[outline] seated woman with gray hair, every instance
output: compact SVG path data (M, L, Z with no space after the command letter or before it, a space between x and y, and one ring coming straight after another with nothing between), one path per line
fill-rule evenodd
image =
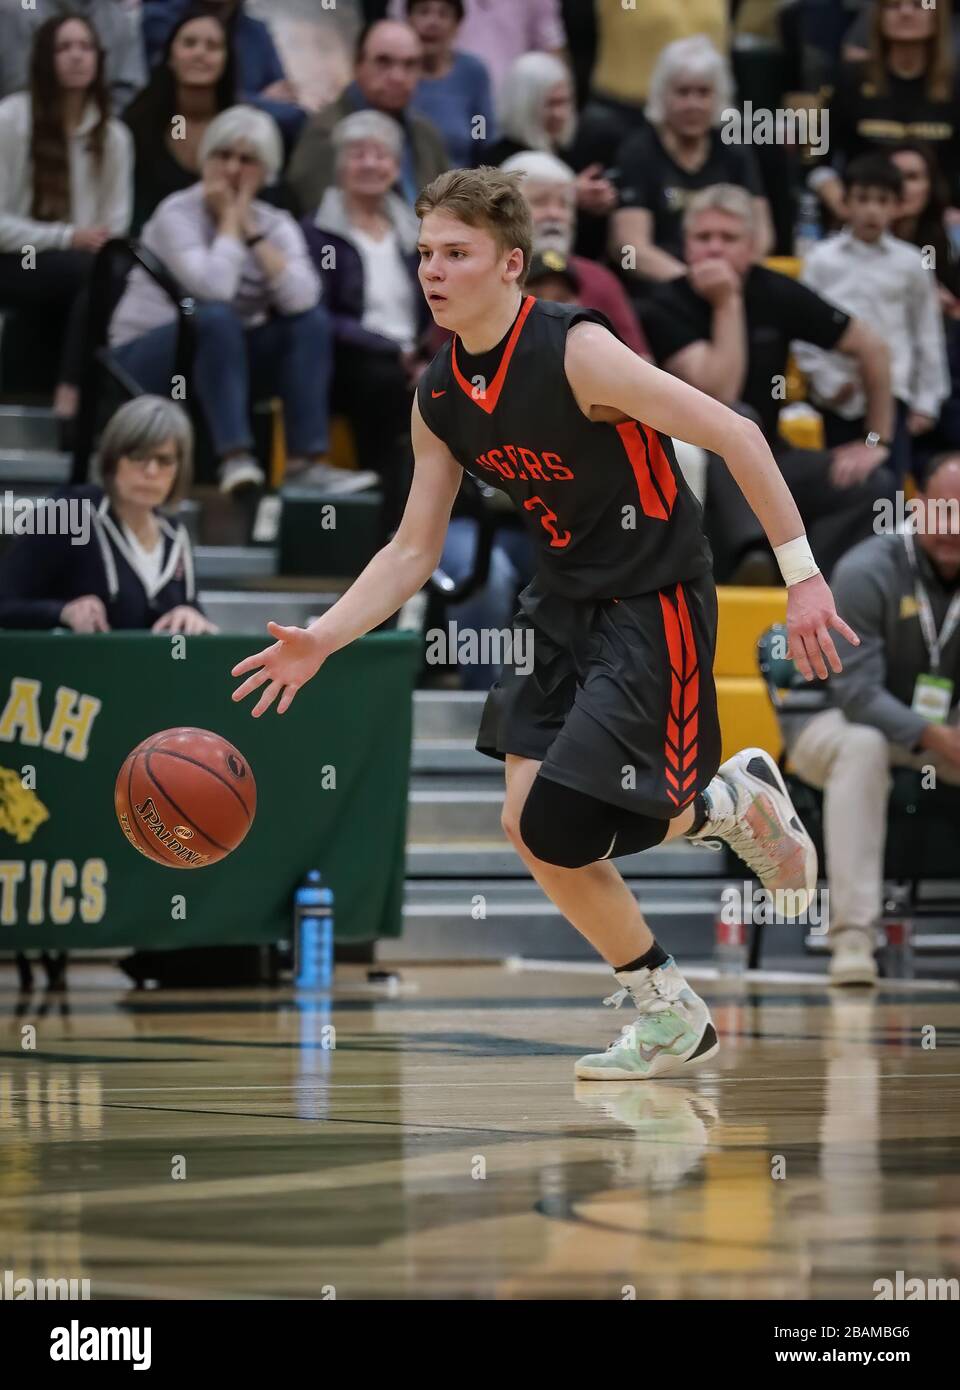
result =
M484 162L498 166L513 155L536 149L554 154L576 172L576 200L579 219L577 249L581 255L603 256L607 219L618 203L617 189L604 170L606 150L601 146L590 148L579 135L573 80L567 65L556 55L534 51L525 53L512 64L499 92L501 138L488 150Z
M397 523L408 481L410 412L414 387L430 355L424 346L432 319L417 278L419 221L407 202L393 191L402 157L401 133L397 123L378 111L357 111L334 126L335 183L327 189L316 212L301 223L307 245L322 282L324 302L332 317L336 339L332 405L347 415L353 427L360 463L382 474L387 529Z
M0 627L20 629L68 628L79 633L132 629L192 635L217 631L203 613L197 594L191 543L185 527L164 514L182 498L191 482L193 431L186 413L167 397L144 395L125 403L108 422L100 442L99 471L104 484L69 489L62 495L71 504L62 510L72 529L21 536L0 558Z
M282 400L288 452L287 473L312 484L352 477L328 464L328 399L332 361L329 317L319 304L319 282L300 229L292 217L256 198L260 189L275 178L282 161L282 140L273 118L253 108L238 105L219 114L206 129L201 146L202 181L163 200L142 231L141 243L162 261L186 293L198 300L195 353L189 387L199 401L219 461L220 490L229 493L264 485L266 475L255 457L249 407L258 396L277 395ZM110 324L110 344L117 362L147 391L170 393L177 331L175 307L152 279L135 266Z
M633 250L633 261L624 268L634 272L640 284L670 280L686 273L683 258L683 212L693 196L706 187L723 183L745 188L754 200L758 224L756 252L761 259L773 245L773 223L752 150L724 142L718 129L723 111L732 104L733 86L727 61L704 34L671 42L662 50L653 72L645 112L649 124L626 138L618 153L621 206L612 219L609 252L618 265L623 264L623 248Z

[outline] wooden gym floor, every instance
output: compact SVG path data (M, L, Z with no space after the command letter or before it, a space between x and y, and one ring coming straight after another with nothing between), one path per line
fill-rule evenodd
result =
M873 1298L876 1278L956 1278L960 1269L960 990L900 985L869 994L829 992L824 984L703 983L724 1043L712 1069L684 1082L574 1083L573 1060L609 1042L628 1015L599 1007L608 975L514 972L487 966L405 968L399 993L367 985L363 968L342 969L331 1007L320 998L300 1008L291 992L128 993L112 971L74 966L65 1005L38 995L19 1009L12 969L0 968L0 1277L89 1277L94 1298L591 1298Z

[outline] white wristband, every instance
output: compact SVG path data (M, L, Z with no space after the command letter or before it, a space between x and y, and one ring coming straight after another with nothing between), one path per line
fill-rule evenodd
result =
M806 535L802 534L794 539L774 548L774 555L780 568L785 584L789 587L820 573Z

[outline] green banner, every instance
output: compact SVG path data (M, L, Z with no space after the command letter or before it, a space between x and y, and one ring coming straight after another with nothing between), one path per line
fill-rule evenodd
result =
M366 637L331 657L283 716L250 717L257 695L234 705L231 666L257 648L257 638L217 636L177 637L138 633L97 634L0 633L0 949L182 946L267 942L289 937L293 890L308 869L317 868L333 891L336 939L357 942L401 933L413 687L421 655L416 634L390 632ZM114 782L125 756L148 735L177 725L210 729L233 743L247 759L257 783L257 814L242 845L218 864L185 871L154 864L126 842L113 807Z

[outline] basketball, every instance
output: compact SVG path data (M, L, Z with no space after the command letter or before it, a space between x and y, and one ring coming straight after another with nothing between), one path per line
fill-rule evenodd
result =
M208 730L180 726L151 735L129 753L119 772L115 787L115 807L122 830L134 848L157 863L173 868L200 868L220 861L241 844L252 823L256 807L256 786L252 772L244 756L228 741Z

